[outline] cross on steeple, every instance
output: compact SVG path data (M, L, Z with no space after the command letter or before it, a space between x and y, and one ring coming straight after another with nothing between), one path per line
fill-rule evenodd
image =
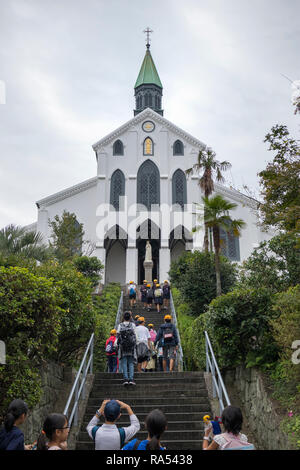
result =
M148 50L150 47L150 33L153 33L153 29L152 31L148 26L147 29L146 28L143 32L147 34L147 43L146 45Z

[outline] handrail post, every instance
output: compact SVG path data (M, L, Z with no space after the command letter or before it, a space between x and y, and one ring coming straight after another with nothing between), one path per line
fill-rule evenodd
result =
M208 342L206 337L205 335L205 339L206 355L206 370L207 374L209 371L209 367L208 354L209 354L208 347Z

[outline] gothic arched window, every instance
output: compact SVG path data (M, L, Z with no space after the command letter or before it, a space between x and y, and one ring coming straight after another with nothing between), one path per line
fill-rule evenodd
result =
M234 235L232 229L229 233L221 228L220 229L221 249L221 253L222 255L227 257L229 260L234 261L240 261L240 256L239 237Z
M149 210L151 209L151 205L160 204L160 176L159 171L156 165L152 161L148 160L143 163L139 169L137 176L137 204L143 204Z
M154 147L152 139L149 137L148 137L144 140L143 149L143 153L144 155L148 155L153 156L154 154L154 150L153 152Z
M118 140L114 142L113 147L113 155L116 156L120 155L124 155L124 148L123 144L121 140Z
M173 175L172 182L172 204L179 204L181 207L183 211L184 209L184 204L187 204L187 190L186 177L183 171L179 169L178 168Z
M118 212L119 208L119 197L125 195L125 177L122 171L118 169L113 174L111 178L110 197L110 203Z
M174 143L173 148L173 155L184 155L184 149L183 144L180 140L176 140Z

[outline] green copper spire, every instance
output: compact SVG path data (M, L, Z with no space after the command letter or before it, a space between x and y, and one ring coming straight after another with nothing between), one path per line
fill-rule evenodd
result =
M134 88L136 88L141 85L148 84L153 84L161 88L163 88L156 68L149 49L150 46L147 43L147 49L141 68Z
M136 109L134 111L134 116L146 109L149 108L161 115L163 115L163 111L161 107L162 97L162 92L163 88L153 60L150 51L150 40L149 36L152 31L149 27L143 32L147 33L147 43L146 45L147 49L134 89L136 105Z

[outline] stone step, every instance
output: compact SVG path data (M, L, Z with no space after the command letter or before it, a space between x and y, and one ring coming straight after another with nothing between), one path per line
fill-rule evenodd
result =
M181 400L179 404L165 404L158 406L164 413L175 412L181 412L190 413L203 412L207 411L209 407L207 403L182 404L181 405ZM148 413L153 410L153 405L145 404L135 405L133 411L138 415L141 413ZM94 415L96 410L95 406L91 406L88 404L86 408L86 413L90 415ZM100 405L97 403L96 408Z
M117 399L124 401L129 398L133 400L137 398L146 400L151 399L157 399L163 397L162 399L168 399L168 396L160 394L158 389L156 394L153 393L153 390L140 390L136 387L124 387L118 395ZM207 390L203 388L196 391L183 389L173 390L170 398L174 398L177 400L184 398L205 397L207 400ZM102 389L98 391L93 389L90 394L89 399L93 399L104 400L107 395L107 391ZM113 396L116 393L112 392Z
M200 371L190 372L192 371L187 371L181 372L175 371L171 373L166 372L162 372L158 371L160 372L147 372L147 377L152 378L152 377L157 378L161 377L166 378L168 378L170 373L171 374L173 378L180 377L187 377L187 376L191 377L204 378L204 373ZM95 375L95 380L99 379L114 378L121 378L119 377L123 375L120 373L115 374L104 372L96 372ZM135 375L135 379L141 378L145 376L145 372L136 372Z
M133 410L137 405L150 405L154 408L158 408L163 407L166 403L167 405L178 404L179 398L182 405L189 404L207 404L207 395L203 395L201 396L197 395L197 397L190 397L192 396L184 397L185 396L163 398L159 397L155 398L151 397L130 397L130 405ZM102 402L99 398L95 397L90 397L88 401L88 406L100 407Z
M199 378L191 376L186 376L182 377L177 375L178 376L174 376L170 372L167 377L149 377L146 372L142 377L138 377L134 376L134 380L137 386L142 384L149 386L162 385L167 384L176 386L178 384L186 384L187 386L191 384L199 384L199 379ZM101 386L101 384L104 388L107 386L115 386L122 385L124 381L120 376L115 378L105 379L105 378L94 381L94 386ZM204 379L200 379L200 384L203 385L204 383Z
M203 421L168 421L168 430L200 430L204 431L204 425ZM129 417L122 415L117 423L118 427L126 427L130 425ZM83 421L81 428L81 432L85 431L86 433L86 428L90 420ZM142 420L139 416L141 426L141 430L144 430L145 426L143 421L144 421L147 415L143 415L144 417ZM103 424L104 420L102 419L99 425Z
M162 439L161 443L164 448L165 446L167 450L201 450L202 448L202 440L166 440ZM78 441L76 446L76 450L94 450L94 443L92 439L83 441Z
M179 437L184 440L199 440L203 438L203 431L197 430L171 430L167 429L163 435L163 439L170 441L177 440ZM79 432L78 440L83 442L90 438L86 430ZM142 440L147 439L148 432L146 431L140 431L133 437Z
M95 386L93 388L93 392L95 392L96 396L103 397L101 396L107 397L116 396L114 397L125 396L129 397L134 395L147 396L170 396L173 392L173 390L184 390L183 384L179 384L176 386L172 384L164 383L166 384L156 384L147 386L143 385L130 386L120 385L115 385L103 387L103 385ZM189 390L194 392L195 396L201 396L206 389L203 384L203 387L197 383L191 383L188 388Z
M205 411L201 411L197 410L197 411L188 413L179 411L171 412L165 412L165 415L168 421L169 422L176 421L186 423L187 417L193 422L202 422L203 418L206 414L210 414L209 409L209 405ZM84 421L87 425L90 420L95 416L95 407L90 412L86 412L85 416ZM144 422L148 413L148 412L137 411L137 416L140 422ZM129 423L129 419L128 415L124 414L120 418L120 422L122 422L121 420L126 420L126 423Z

